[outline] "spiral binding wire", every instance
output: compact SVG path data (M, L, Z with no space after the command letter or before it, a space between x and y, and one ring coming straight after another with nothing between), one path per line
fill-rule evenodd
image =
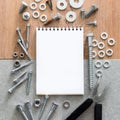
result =
M36 29L43 31L79 31L80 30L81 32L82 28L83 27L39 27Z

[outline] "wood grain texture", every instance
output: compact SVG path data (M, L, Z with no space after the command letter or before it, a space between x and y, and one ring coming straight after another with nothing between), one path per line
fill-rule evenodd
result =
M115 59L120 59L120 55L119 51L120 45L119 39L120 41L120 7L119 9L120 4L120 0L103 0L105 1L97 0L85 0L85 2L83 6L82 7L83 9L84 7L87 12L89 10L92 4L94 4L98 5L99 9L99 11L97 12L89 18L84 20L81 19L80 14L80 9L75 9L71 8L69 4L66 10L65 11L61 11L57 10L56 5L56 1L58 0L53 0L53 11L51 11L47 5L47 11L41 11L38 9L42 15L43 13L47 15L49 20L53 16L58 12L62 14L62 19L49 25L50 26L57 26L61 27L68 26L66 27L77 26L83 26L85 35L84 38L85 58L87 58L88 54L88 50L87 43L86 34L90 32L94 32L95 38L99 41L101 41L100 37L100 33L104 31L105 31L109 34L109 38L110 36L116 40L116 45L112 48L114 51L114 55L110 58ZM26 25L28 22L31 23L31 27L30 44L28 52L33 57L31 58L35 59L36 48L35 35L35 28L38 26L43 26L43 22L42 24L39 19L33 19L31 15L31 20L27 22L22 20L22 14L18 14L18 10L21 4L22 0L13 0L15 1L7 0L1 0L0 3L0 59L12 59L12 55L14 51L22 52L16 41L17 41L18 37L16 33L16 27L20 27L21 28L24 39L25 41L26 39ZM74 10L77 14L77 20L73 23L67 23L65 19L65 15L67 11L72 10ZM88 27L88 26L84 24L88 21L94 21L92 20L97 20L99 26L95 27ZM23 0L27 3L29 4L34 1L32 0ZM28 11L32 14L33 11L32 11L29 7L25 10ZM41 3L45 2L45 0L42 0ZM106 49L108 47L106 42L105 40L106 45ZM68 0L66 1L69 3Z

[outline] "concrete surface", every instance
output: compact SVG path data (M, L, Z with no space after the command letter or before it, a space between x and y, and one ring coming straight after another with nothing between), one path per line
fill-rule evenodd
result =
M0 107L0 120L23 120L19 112L16 111L16 105L18 105L19 104L24 106L24 103L29 100L30 100L33 105L33 103L35 98L40 98L42 102L43 100L44 96L36 96L35 93L35 82L36 84L35 75L35 62L34 60L34 64L18 72L17 74L11 75L10 72L13 68L13 65L14 61L10 60L0 60ZM111 60L111 67L108 69L102 68L103 70L103 77L101 85L102 87L108 84L109 84L109 88L106 94L105 98L102 102L103 106L103 120L120 120L120 116L119 112L120 108L120 93L119 95L120 87L120 73L119 75L120 67L120 60ZM59 106L55 113L52 117L51 120L63 120L78 106L89 96L88 81L88 70L87 61L86 59L84 64L85 68L85 95L83 96L50 96L50 100L49 100L42 118L42 120L45 120L47 114L53 101L59 104ZM32 69L33 71L33 77L31 87L30 97L27 97L25 91L26 83L23 83L12 95L8 94L8 90L13 84L12 80L19 74L24 71L25 71ZM77 120L94 120L94 103L87 111L80 116ZM67 110L65 110L62 106L64 100L69 100L70 102L70 108ZM38 120L38 115L41 109L32 107L35 119L36 120ZM21 61L24 62L26 61ZM95 79L96 81L96 76Z

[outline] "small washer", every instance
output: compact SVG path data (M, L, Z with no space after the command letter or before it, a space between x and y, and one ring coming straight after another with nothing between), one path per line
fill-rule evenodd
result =
M98 57L100 58L104 58L105 56L105 52L102 50L101 49L98 53Z
M40 16L40 21L42 22L46 22L47 20L47 15L43 14Z
M41 1L42 0L35 0L36 3L37 1L37 3Z
M67 4L66 0L58 0L57 4L57 8L60 10L65 10L67 8Z
M63 106L65 109L69 109L70 107L70 102L67 100L63 102Z
M96 73L96 77L99 78L103 76L103 74L102 70L97 70Z
M92 51L92 58L95 58L97 56L97 52L96 51Z
M93 47L97 47L98 45L98 41L95 39L93 39L92 44Z
M95 63L95 67L99 69L100 68L101 68L103 64L102 63L100 60L97 60Z
M107 49L106 51L106 55L109 57L111 57L113 54L113 50L111 49Z
M115 44L115 40L113 38L109 38L108 41L108 45L110 46L114 46Z
M109 68L111 65L110 66L110 62L111 61L105 60L103 64L104 69L105 68Z
M33 18L37 19L38 17L39 19L40 13L38 11L34 11L32 14Z
M39 9L42 11L46 10L46 4L45 3L42 3L39 5Z
M69 22L74 22L76 19L76 13L72 11L70 11L66 13L66 20Z
M30 13L28 12L24 12L22 15L23 20L28 21L30 18Z
M106 40L108 37L108 33L104 32L102 32L100 36L102 38L100 39Z
M99 42L98 44L98 48L101 50L105 48L105 46L104 42Z
M33 10L36 10L37 8L37 3L33 2L30 4L30 8Z

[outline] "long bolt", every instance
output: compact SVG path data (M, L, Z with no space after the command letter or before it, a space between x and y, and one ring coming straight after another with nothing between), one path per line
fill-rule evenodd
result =
M39 114L39 120L40 120L44 112L46 105L48 101L49 97L50 96L46 95L45 96L43 105Z
M32 72L31 70L28 74L28 77L26 89L26 95L29 95L30 91L30 86L32 78Z
M61 18L61 14L59 13L57 13L53 18L44 24L45 25L47 25L53 22L54 21L60 20Z
M31 59L31 58L28 53L26 49L21 42L21 40L19 38L17 41L20 46L30 61Z
M19 10L19 13L22 13L28 6L28 4L23 1Z
M92 52L92 47L93 35L94 37L93 33L89 33L88 35L87 33L88 42L89 52L88 65L89 79L89 86L91 90L93 87L93 65Z
M8 90L8 91L11 95L13 92L14 91L15 91L17 87L21 85L24 81L28 79L27 75L26 77L21 80Z
M26 108L29 113L31 120L35 120L33 115L32 108L30 102L26 102L25 105Z
M26 48L27 50L29 46L30 36L30 26L32 25L28 24L27 23L26 29L26 33L27 31L26 36Z
M26 47L24 41L23 37L22 36L21 31L19 27L18 28L17 26L16 31L18 34L20 41L24 47Z
M28 73L26 72L25 72L21 74L15 79L13 81L15 84L18 83L21 79L22 78Z
M91 21L93 22L88 22L85 24L90 25L97 26L97 21Z
M49 112L47 118L44 120L50 120L51 115L54 113L58 106L57 104L53 102Z
M32 64L33 62L34 61L29 61L25 63L19 67L12 70L11 73L13 73L17 72L17 71L22 69Z
M98 7L97 6L93 4L91 9L86 13L85 17L87 18L91 16L92 14L98 10Z
M22 106L21 105L17 105L16 108L18 111L19 112L20 112L24 120L29 120L25 112L24 111Z

